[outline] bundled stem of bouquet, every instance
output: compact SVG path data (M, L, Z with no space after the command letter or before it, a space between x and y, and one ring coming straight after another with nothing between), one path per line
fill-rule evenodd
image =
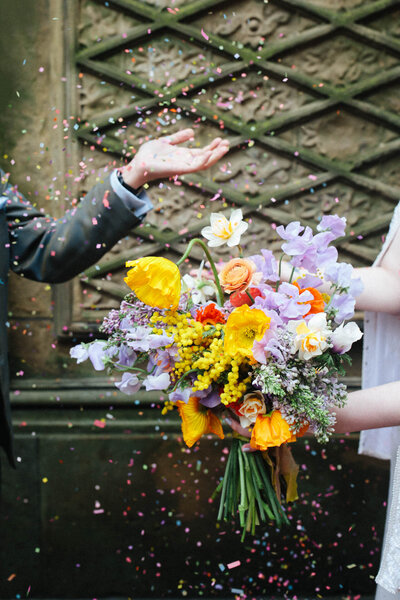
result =
M344 234L345 220L336 216L323 217L315 233L295 222L276 230L283 240L282 249L288 258L290 275L284 278L282 256L279 263L268 249L245 259L238 242L247 228L240 210L235 210L228 221L223 214L211 214L211 226L203 228L202 233L211 247L226 243L231 247L239 246L239 256L226 263L219 272L205 243L199 238L192 239L177 265L162 257L148 257L126 262L129 269L125 281L132 292L126 296L118 310L111 310L100 329L109 336L107 341L99 340L73 347L70 354L80 362L89 358L95 369L109 369L123 374L116 385L122 392L133 395L143 386L148 390L160 390L168 395L162 413L178 408L184 441L190 448L205 434L212 433L223 439L222 416L228 413L246 435L233 437L224 475L212 496L221 496L217 520L238 519L243 532L255 533L257 525L272 521L279 527L289 522L281 504L283 487L287 502L297 499L297 466L292 457L289 446L307 431L323 443L329 440L335 421L334 409L346 403L346 387L338 381L349 358L346 353L361 334L355 323L343 324L353 316L356 295L361 291L360 281L353 277L351 265L337 262L338 252L330 243ZM187 274L181 279L179 267L190 254L195 243L204 249L211 271L204 270L202 262L199 272ZM242 450L244 443L254 451L246 453Z
M213 493L212 498L215 499L220 493L220 502L217 520L229 521L239 516L239 523L242 530L242 542L247 531L254 535L257 525L271 521L275 521L278 527L289 522L282 508L271 482L269 474L266 468L266 464L260 452L244 453L241 446L249 440L234 436L231 446L223 478Z

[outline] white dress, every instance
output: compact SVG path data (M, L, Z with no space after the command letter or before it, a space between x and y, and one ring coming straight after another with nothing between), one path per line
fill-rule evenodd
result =
M400 427L389 427L361 432L359 452L374 457L391 460L391 471L387 514L380 569L376 579L378 585L375 600L400 600ZM365 312L362 381L362 387L367 388L391 382L400 379L400 316L381 313ZM389 232L383 247L374 264L379 265L385 253L389 247L400 224L400 203L394 213Z

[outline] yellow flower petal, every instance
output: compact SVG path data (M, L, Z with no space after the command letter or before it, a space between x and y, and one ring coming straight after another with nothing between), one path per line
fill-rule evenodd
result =
M171 261L162 257L154 257L150 256L131 261L127 261L126 266L131 268L124 279L126 283L135 293L138 298L147 305L163 309L170 309L174 310L178 307L181 291L181 282L180 273L178 267Z
M182 431L184 440L188 447L192 447L195 442L199 440L201 436L207 433L213 433L222 439L224 438L221 422L215 414L208 408L200 404L200 400L195 397L191 397L187 403L180 401L176 402L182 421Z
M253 428L252 435L250 442L251 447L257 450L265 451L267 448L279 446L284 443L292 442L296 441L296 435L293 434L288 424L279 411L275 410L270 416L258 415L256 422Z
M229 356L234 356L238 354L252 358L252 347L255 340L260 341L265 332L269 327L271 319L261 309L252 309L246 304L235 309L228 318L225 329L224 350Z

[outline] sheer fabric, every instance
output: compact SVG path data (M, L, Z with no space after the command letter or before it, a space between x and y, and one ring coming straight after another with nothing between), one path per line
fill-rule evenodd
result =
M359 449L360 453L379 458L391 460L391 473L387 514L385 532L380 569L376 578L377 586L376 600L400 600L400 427L389 427L361 432ZM369 312L365 314L362 383L363 388L368 388L400 379L400 316ZM374 264L378 266L391 243L395 233L400 226L400 202L394 213L389 232L384 245Z

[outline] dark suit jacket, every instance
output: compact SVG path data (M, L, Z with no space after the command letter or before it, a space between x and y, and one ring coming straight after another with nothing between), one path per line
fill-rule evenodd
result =
M28 278L43 282L58 283L68 280L95 262L134 226L138 223L138 220L111 188L108 177L103 184L96 185L85 197L77 207L66 213L64 217L56 220L46 216L36 210L17 190L8 183L4 172L0 170L0 444L5 450L12 464L14 464L9 396L9 379L7 349L7 281L9 269Z

